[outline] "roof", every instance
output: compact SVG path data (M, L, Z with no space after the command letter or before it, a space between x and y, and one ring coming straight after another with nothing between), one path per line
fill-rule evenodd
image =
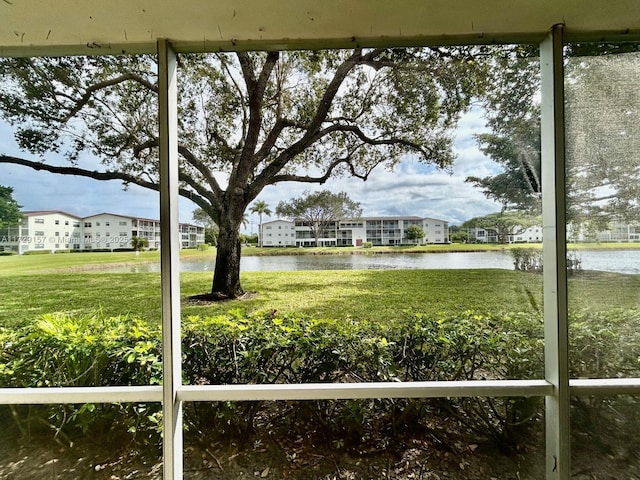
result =
M37 215L49 215L57 213L62 215L66 215L69 217L77 218L79 220L84 220L102 215L110 215L114 217L126 218L130 220L140 220L144 222L153 222L157 223L161 220L151 218L137 217L129 215L122 215L118 213L113 213L105 212L97 213L83 217L66 212L62 210L32 210L34 211L20 212L26 217L31 217ZM200 226L193 223L184 223L180 222L179 225L183 226L196 227L200 228Z
M363 220L370 221L378 221L401 220L422 220L422 217L414 216L378 216L374 217L359 217L361 218L350 220L348 219L342 220L345 221Z
M136 0L85 1L71 0L6 0L0 2L0 56L25 56L83 54L87 55L155 52L158 39L168 39L176 51L212 51L242 49L267 49L444 44L510 42L540 42L554 25L563 23L568 40L632 40L640 38L640 3L636 0L373 0L288 0Z
M31 216L42 215L59 214L79 219L83 218L80 216L63 211L59 210L41 210L39 211L27 211L21 212L22 215L27 217Z
M87 219L103 215L115 216L116 217L131 219L137 219L137 217L134 217L126 215L118 214L107 212L102 212L96 214L90 215L83 217L83 219ZM158 220L153 220L156 221Z

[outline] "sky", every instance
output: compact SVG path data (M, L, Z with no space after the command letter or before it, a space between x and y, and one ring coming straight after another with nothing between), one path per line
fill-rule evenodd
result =
M471 218L499 211L501 206L487 199L479 189L463 180L470 175L482 177L497 173L499 166L481 153L472 135L486 130L481 110L473 110L461 118L454 143L455 160L451 173L407 158L398 164L393 171L376 169L366 182L355 178L342 178L329 181L321 186L292 183L285 183L265 188L258 198L266 202L274 213L279 201L287 201L308 191L327 189L336 193L344 191L353 200L361 204L364 216L416 216L442 219L456 226ZM86 178L35 171L27 167L0 163L0 185L14 187L14 197L24 210L62 210L82 217L104 212L159 219L159 197L157 193L132 184L125 192L120 181L99 181ZM0 122L0 153L35 160L33 156L20 150L14 140L11 127ZM180 222L191 222L195 204L180 198ZM258 233L258 214L248 214L249 224L242 231L246 233ZM47 157L48 161L64 164L63 159ZM263 221L276 219L275 214L271 217L263 217Z

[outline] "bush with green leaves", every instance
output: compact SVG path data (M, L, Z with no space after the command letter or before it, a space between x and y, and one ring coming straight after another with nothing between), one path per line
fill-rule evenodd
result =
M512 248L510 252L513 258L515 270L526 272L542 272L543 268L543 263L542 250L533 248Z
M189 317L182 322L183 380L185 384L229 384L516 379L543 378L542 318L533 314L490 315L467 311L454 315L431 316L407 312L385 322L344 319L315 319L297 315L279 315L276 311L248 314L238 310L216 317ZM277 430L302 435L314 434L342 448L360 448L363 443L387 442L396 436L434 429L434 417L457 427L445 430L447 435L489 439L506 448L527 438L523 433L533 425L539 425L543 410L540 399L516 398L445 398L441 399L372 399L364 400L285 402L197 402L185 406L185 421L189 429L242 439L252 432ZM48 315L20 330L0 329L0 387L140 385L161 383L161 345L159 329L139 320L126 317L107 318L98 314L88 317ZM637 327L640 317L638 310L575 314L571 323L571 376L637 376L640 371L640 335ZM111 435L129 435L131 440L151 445L160 438L160 405L112 405L14 407L13 416L22 432L28 432L33 422L47 424L58 436L93 431ZM446 435L441 427L437 435Z
M45 315L33 324L18 330L0 329L0 387L50 387L136 385L157 384L161 383L161 367L159 330L141 321L125 317L105 317L99 314L86 317L74 317L53 314ZM157 420L161 405L151 404L86 404L80 405L14 406L12 415L24 438L39 425L51 429L60 437L68 437L79 431L86 433L90 428L113 435L126 435L144 445L157 443L159 433Z

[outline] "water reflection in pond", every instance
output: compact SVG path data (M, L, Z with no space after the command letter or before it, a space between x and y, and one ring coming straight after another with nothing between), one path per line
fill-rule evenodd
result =
M434 253L390 254L326 255L258 256L244 256L241 260L241 271L283 271L306 270L359 270L382 269L481 269L485 268L514 269L513 260L509 251L494 251L490 252L456 252ZM585 250L577 252L583 269L636 274L640 273L640 250ZM194 272L213 271L216 259L212 258L181 261L181 272ZM141 272L160 272L160 265L155 263L121 267L102 271L116 273Z

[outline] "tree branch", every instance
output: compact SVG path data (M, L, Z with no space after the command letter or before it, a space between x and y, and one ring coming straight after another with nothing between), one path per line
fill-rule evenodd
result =
M126 73L126 74L107 80L89 86L83 96L75 102L75 106L70 111L61 121L65 123L75 116L90 100L94 92L121 83L132 80L137 82L151 91L157 93L157 85L152 84L141 76L133 73Z
M324 184L331 176L337 167L342 164L347 165L352 176L366 181L373 170L379 163L374 164L367 169L365 173L358 173L355 167L351 161L351 157L349 155L348 157L340 158L331 163L324 174L319 177L303 176L291 174L277 175L274 176L271 183L275 183L287 181L292 181L304 183L313 183Z
M240 61L243 73L249 94L249 122L242 153L238 163L239 168L238 173L240 178L243 183L253 170L253 161L257 144L260 137L260 132L262 128L262 107L264 103L264 95L268 84L268 80L279 58L279 52L267 52L267 57L264 63L257 79L255 79L253 71L250 65L250 60L246 54L239 54Z
M8 155L0 154L0 163L8 163L20 165L28 167L38 171L46 171L52 173L67 175L86 177L101 181L116 180L120 180L127 184L130 183L155 191L159 191L159 186L157 183L146 181L132 175L121 172L100 172L74 167L57 166L28 160ZM179 194L185 198L189 199L202 208L208 208L211 206L204 197L184 188L179 188Z
M179 145L178 150L185 160L202 174L209 184L216 198L216 202L220 202L223 197L223 191L215 178L207 167L198 159L193 154L187 147Z
M220 202L223 196L223 191L219 184L208 168L198 159L193 154L188 148L182 145L178 145L178 151L186 161L202 174L209 184L215 196L215 202ZM133 148L134 157L135 155L138 159L142 151L153 148L158 146L159 142L158 139L150 139L148 141L138 145ZM208 198L208 195L204 195Z

